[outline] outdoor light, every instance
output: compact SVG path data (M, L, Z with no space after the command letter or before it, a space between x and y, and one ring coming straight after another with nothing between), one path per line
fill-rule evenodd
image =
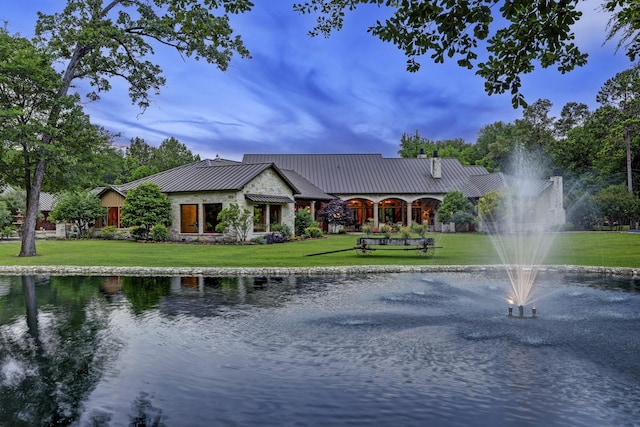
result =
M537 310L534 306L532 309L532 317L536 317L536 314Z
M508 316L510 316L510 318L513 314L513 307L509 306L511 307L508 307Z

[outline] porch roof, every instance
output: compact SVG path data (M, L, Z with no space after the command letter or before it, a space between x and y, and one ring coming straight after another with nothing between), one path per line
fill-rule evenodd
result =
M274 195L252 194L245 194L245 198L249 200L254 202L265 203L294 203L294 199L293 201L290 197Z

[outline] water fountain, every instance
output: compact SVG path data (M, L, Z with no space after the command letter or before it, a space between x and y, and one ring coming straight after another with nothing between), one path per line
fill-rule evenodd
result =
M558 226L564 222L564 211L562 207L562 177L554 177L549 180L542 180L540 174L543 167L521 148L517 148L512 155L511 174L502 176L508 189L498 194L492 209L481 215L481 228L490 234L491 241L499 256L508 276L512 288L507 301L510 305L509 316L513 316L513 306L518 307L518 317L524 317L524 307L534 302L534 283L539 270L555 239ZM532 307L532 317L536 317L536 308Z

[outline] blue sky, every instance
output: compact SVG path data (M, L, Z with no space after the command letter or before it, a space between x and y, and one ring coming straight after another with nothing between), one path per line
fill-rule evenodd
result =
M85 110L95 123L122 134L121 143L139 136L152 145L159 145L163 139L174 136L202 158L222 157L239 161L244 153L380 153L387 157L397 157L401 135L418 131L421 136L434 140L461 138L473 144L482 126L498 121L510 122L521 117L521 110L513 110L510 95L488 96L483 89L483 80L454 64L432 64L426 56L418 73L406 72L404 55L394 47L366 33L366 28L378 18L384 18L384 10L369 6L347 16L344 28L328 39L308 37L307 32L314 24L313 18L292 12L292 0L256 0L253 12L233 18L232 25L251 51L252 59L234 58L228 70L223 73L211 65L189 59L184 60L174 51L159 49L153 61L161 65L167 79L166 85L143 115L129 100L124 82L115 80L111 91L96 102L85 104ZM580 4L585 16L575 28L577 45L590 55L588 65L563 76L554 69L540 70L523 77L523 93L529 102L546 97L555 105L551 114L556 115L567 102L582 102L596 109L595 95L604 82L631 65L622 51L615 54L615 43L604 43L608 16L597 10L600 0L586 0ZM2 3L0 21L8 21L8 31L30 37L33 33L37 10L49 13L63 10L65 0L22 0Z

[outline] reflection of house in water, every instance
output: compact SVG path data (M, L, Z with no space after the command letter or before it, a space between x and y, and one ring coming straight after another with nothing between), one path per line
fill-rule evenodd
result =
M104 293L108 295L114 295L122 292L123 287L122 285L122 281L120 276L109 276L104 278L100 286L100 290Z
M163 299L160 305L160 311L169 314L185 314L200 317L208 317L238 315L245 311L249 311L255 308L280 306L288 300L291 295L313 290L299 286L307 279L291 275L282 277L262 276L245 276L241 277L231 276L210 277L206 276L177 276L171 278L171 293Z

